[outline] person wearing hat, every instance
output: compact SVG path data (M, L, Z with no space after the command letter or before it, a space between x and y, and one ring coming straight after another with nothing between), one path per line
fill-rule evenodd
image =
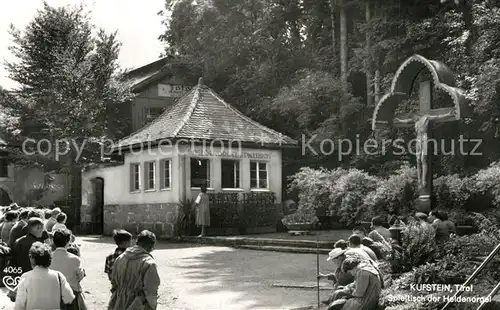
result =
M51 213L51 218L46 222L46 226L45 227L47 232L52 232L53 227L57 222L57 216L61 213L61 209L59 208L54 208Z
M346 250L341 248L334 248L329 254L327 261L334 265L334 272L327 274L319 274L318 277L320 279L326 278L333 281L333 289L336 290L340 287L346 286L354 281L354 277L348 273L344 273L341 268L343 262L346 258ZM336 296L334 291L334 294L330 296L329 300L323 301L324 304L329 304L333 300L334 300Z

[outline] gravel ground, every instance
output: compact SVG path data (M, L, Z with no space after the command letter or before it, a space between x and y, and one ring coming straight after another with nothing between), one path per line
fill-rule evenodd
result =
M159 305L157 310L168 309L182 310L189 309L226 309L230 310L249 309L290 309L315 304L317 300L317 292L315 288L304 289L277 287L272 285L308 286L312 287L315 282L316 266L316 255L253 251L249 250L237 250L225 247L214 247L179 244L159 243L153 254L158 264L161 280ZM89 309L100 310L106 308L109 297L109 281L103 272L105 256L112 252L115 247L110 238L94 237L79 237L77 241L82 245L82 257L87 274L82 284L86 293ZM11 309L13 304L0 293L0 309ZM327 267L326 256L321 256L320 261L320 270ZM321 290L321 299L327 298L328 290ZM322 284L328 286L328 282Z

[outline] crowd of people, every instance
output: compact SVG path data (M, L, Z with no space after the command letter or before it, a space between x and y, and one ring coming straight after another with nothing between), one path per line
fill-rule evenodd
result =
M6 276L21 277L17 288L9 291L9 296L15 304L15 310L50 309L68 309L83 310L87 309L81 283L86 275L80 256L80 247L74 243L75 237L65 224L67 217L59 208L44 210L29 208L20 208L16 204L5 212L0 219L0 254L10 253L10 257L3 265L18 273ZM392 239L391 232L384 224L382 217L374 217L369 233L362 226L354 227L348 241L338 239L327 259L333 266L334 273L317 275L320 279L327 278L333 281L333 292L328 300L323 302L331 309L376 309L384 282L384 276L379 267L381 261L390 259L393 248L402 246ZM114 230L113 237L118 248L105 258L104 271L111 283L111 295L108 310L139 310L156 309L160 279L155 261L151 254L156 244L156 235L146 230L137 235L136 245L133 246L133 235L124 230ZM448 240L451 234L456 232L455 227L444 212L434 211L428 214L420 213L415 215L417 229L434 234L437 243ZM402 221L398 220L400 225L406 226Z
M348 241L339 240L335 243L334 248L328 255L327 261L333 265L334 273L322 274L317 275L319 279L328 279L333 281L333 292L328 300L322 302L327 305L329 310L339 309L350 310L377 309L381 292L384 287L384 276L379 267L381 261L390 259L393 248L400 247L397 240L393 240L390 230L384 226L384 220L380 217L373 217L371 226L371 230L368 234L364 227L359 226L354 228ZM418 221L417 228L433 234L436 242L443 242L449 239L450 235L456 232L454 223L449 220L446 212L434 211L428 214L418 212L414 217ZM403 227L407 225L400 220L396 219Z
M8 295L15 304L15 310L58 309L87 310L81 282L86 276L80 257L80 250L71 231L65 225L67 217L59 208L48 210L29 208L20 208L16 205L11 205L0 217L0 254L9 259L3 260L2 270L9 270L12 274L2 275L13 279L20 276L17 287L9 287ZM135 246L132 246L133 235L124 230L116 230L113 235L117 247L115 251L105 258L105 271L111 283L111 298L108 306L108 310L145 310L157 308L158 290L160 280L155 261L151 254L156 244L156 236L152 232L145 230L138 234Z

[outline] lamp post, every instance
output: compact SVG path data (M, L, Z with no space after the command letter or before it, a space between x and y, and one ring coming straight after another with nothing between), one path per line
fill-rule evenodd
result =
M391 238L396 241L398 245L401 245L401 241L402 233L401 233L404 228L403 224L402 224L400 219L397 219L394 223L389 229L389 230L391 234Z

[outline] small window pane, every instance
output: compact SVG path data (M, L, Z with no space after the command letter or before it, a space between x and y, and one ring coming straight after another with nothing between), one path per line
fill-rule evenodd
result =
M171 179L170 170L170 160L163 160L162 163L162 188L170 188L170 177Z
M139 191L140 189L140 165L138 164L131 164L130 169L130 190L133 191Z
M190 164L191 170L191 187L201 187L203 184L210 188L210 162L208 159L192 158Z
M267 179L268 178L267 171L267 163L257 162L251 162L250 165L250 174L251 188L257 189L262 188L268 188L268 184Z
M222 169L221 167L222 183L222 188L240 188L240 178L239 161L235 160L222 160L221 163Z
M155 170L156 163L154 162L146 162L145 165L145 172L146 170L145 176L146 180L145 178L146 189L149 190L155 189L156 177L155 179L156 169Z

